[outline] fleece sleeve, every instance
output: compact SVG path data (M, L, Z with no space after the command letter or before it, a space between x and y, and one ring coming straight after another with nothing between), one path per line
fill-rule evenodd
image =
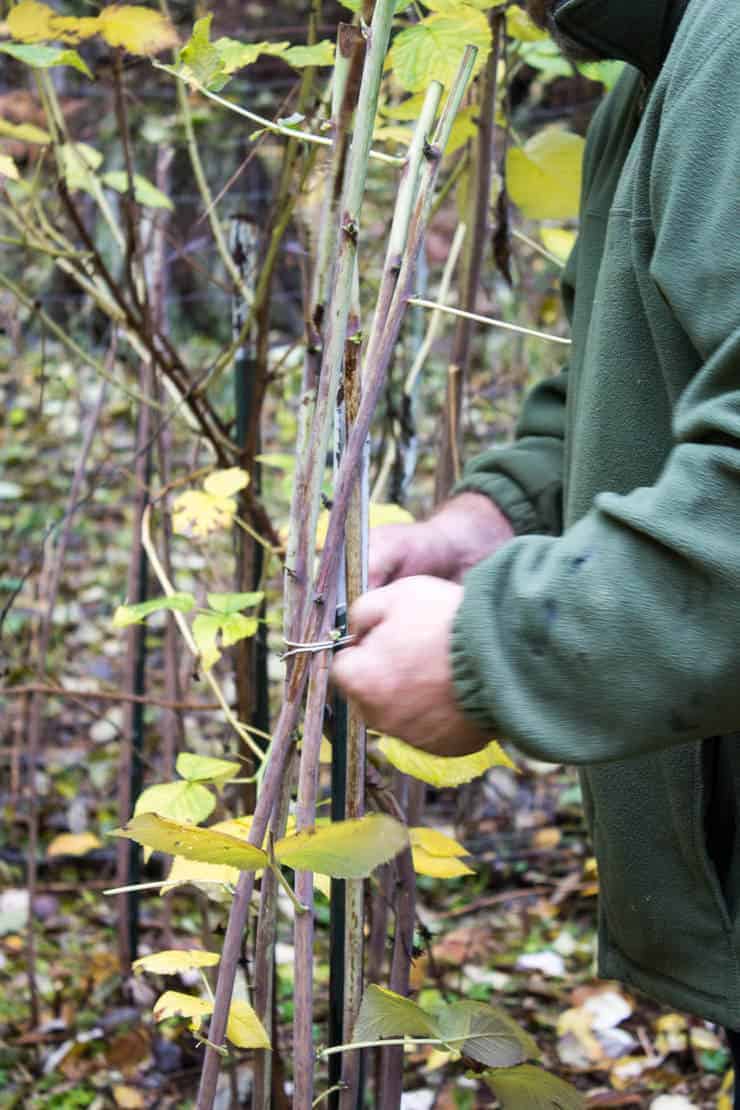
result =
M740 85L740 40L726 37L706 60L678 73L675 88L668 91L653 158L650 197L655 242L650 275L697 354L697 369L673 407L673 448L656 483L624 495L601 493L588 513L560 537L521 536L469 573L453 631L452 664L458 700L470 716L538 759L584 764L623 759L740 728L738 645L740 641Z

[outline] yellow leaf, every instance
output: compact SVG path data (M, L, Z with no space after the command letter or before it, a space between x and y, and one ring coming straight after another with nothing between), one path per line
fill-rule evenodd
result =
M75 44L94 35L100 31L100 19L96 17L65 17L54 14L50 22L51 38L71 44Z
M717 1106L717 1110L732 1110L735 1077L732 1068L725 1075L721 1085Z
M202 538L217 530L230 527L236 511L236 502L231 497L215 497L205 491L191 490L179 495L173 503L173 529L176 534L182 534Z
M412 854L414 869L417 873L437 878L455 878L475 873L473 870L456 858L446 857L434 855L428 852L423 847L412 846Z
M112 835L128 838L155 850L205 863L225 864L243 870L251 871L266 866L267 856L263 851L228 834L172 821L150 813L144 813L133 818L123 828L112 831Z
M237 868L226 865L220 865L189 860L181 856L176 856L173 860L166 885L161 888L160 895L164 895L179 885L191 884L206 893L212 900L220 902L231 902L232 896L230 892L239 880L239 872Z
M7 20L7 24L11 37L18 41L28 43L37 43L47 41L54 37L51 28L51 23L56 14L51 8L37 0L21 0L21 2L10 9Z
M101 846L101 842L98 837L88 831L78 834L68 833L60 834L53 838L47 849L47 856L57 856L64 855L81 856Z
M269 1049L271 1046L269 1038L256 1013L246 1000L240 999L234 999L231 1004L229 1012L226 1030L226 1035L233 1044L241 1048L250 1048Z
M176 30L170 21L157 11L136 5L114 5L103 8L99 15L100 29L102 36L109 45L121 47L129 53L144 55L153 55L178 44L179 40Z
M147 1105L143 1095L137 1088L126 1085L114 1085L112 1089L114 1101L119 1110L139 1110Z
M441 757L428 754L396 738L383 737L379 744L379 749L393 766L402 772L437 787L450 787L462 785L482 775L493 766L505 766L515 770L515 766L497 742L491 741L484 749L471 755L460 757Z
M369 525L371 529L382 525L411 523L415 522L412 514L402 507L393 503L371 503L369 507ZM318 550L322 549L326 538L329 518L329 513L325 509L320 514L317 526L316 545Z
M507 156L507 183L510 196L526 217L534 219L569 219L577 216L579 209L584 141L580 136L557 127L551 127L537 133L522 147L510 147Z
M45 144L51 142L51 135L45 130L30 123L15 124L7 120L0 118L0 137L4 137L25 143L40 144Z
M133 962L132 969L137 973L144 971L156 974L175 974L197 968L213 966L219 962L220 956L216 953L195 949L190 950L165 950L142 957Z
M4 177L16 181L20 179L20 175L17 166L11 156L0 153L0 177Z
M296 869L317 872L337 878L365 878L377 867L397 855L409 842L406 827L386 814L371 814L359 819L332 823L279 840L275 846L275 858L283 865Z
M236 467L226 469L214 472L205 479L203 486L206 492L216 497L230 497L247 486L249 482L249 474L243 469Z
M506 12L506 30L508 35L522 42L535 42L549 39L548 34L536 26L527 13L519 5L515 5Z
M540 231L540 237L545 248L565 264L573 248L576 238L576 232L566 229L542 227Z
M160 996L153 1008L153 1016L156 1021L161 1021L173 1017L179 1016L191 1019L191 1028L196 1028L200 1025L202 1018L210 1014L213 1008L213 1003L209 1000L203 999L177 991L167 991Z
M417 847L432 855L444 858L455 858L469 855L468 850L460 843L435 829L427 827L413 827L408 829L412 847Z

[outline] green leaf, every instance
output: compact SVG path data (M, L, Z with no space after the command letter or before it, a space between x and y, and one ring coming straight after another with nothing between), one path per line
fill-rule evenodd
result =
M200 653L202 664L205 670L210 670L219 659L221 655L217 642L218 635L221 625L222 617L218 614L200 614L194 619L192 629L193 637Z
M591 80L602 83L607 91L613 88L624 70L624 62L608 61L581 63L577 67L584 76Z
M262 868L269 862L264 852L242 840L224 833L183 824L148 813L135 817L121 828L113 831L111 835L128 838L154 850L200 862L226 865L250 872Z
M493 741L480 751L467 756L455 757L443 757L431 755L396 738L382 737L378 747L392 765L402 772L436 787L452 787L461 785L481 776L493 766L506 766L515 770L514 765L498 743Z
M409 844L406 827L386 814L371 814L359 819L332 823L279 840L275 846L275 857L283 865L296 869L316 872L336 878L365 878L376 868L395 856Z
M4 53L18 60L35 69L44 69L67 64L92 79L93 75L77 51L70 49L62 49L50 46L15 43L0 43L0 53Z
M212 20L212 13L196 21L191 37L180 51L178 56L181 66L178 72L185 80L193 79L199 84L214 91L222 89L228 81L229 77L218 49L210 40L210 27Z
M242 766L237 762L199 755L187 752L182 752L177 756L176 767L177 773L190 783L211 782L218 785L222 785L238 775Z
M404 1036L441 1038L439 1027L435 1020L415 1002L387 989L371 984L366 989L352 1036L355 1042L376 1041L385 1038L394 1038Z
M335 44L330 40L323 40L310 46L292 46L282 53L281 57L289 64L295 68L302 68L310 66L325 67L334 65Z
M103 156L96 148L84 143L65 143L60 145L58 149L61 171L67 186L71 190L80 189L94 194L97 183L96 172L103 160Z
M245 609L260 605L264 599L264 591L256 591L240 593L208 593L207 600L209 607L217 613L229 615Z
M490 1067L510 1067L540 1054L536 1043L515 1021L502 1011L480 1002L463 1000L449 1004L440 1012L438 1019L441 1038L464 1056Z
M483 1077L505 1110L584 1110L585 1100L577 1090L556 1076L552 1075L533 1065L523 1064L516 1067L499 1069L484 1073Z
M231 1003L227 1022L226 1033L227 1038L236 1046L242 1048L270 1049L271 1045L267 1033L254 1010L245 999L234 999Z
M426 89L433 79L449 86L456 75L465 47L469 44L478 48L474 72L478 72L485 63L492 44L491 30L486 15L465 5L454 12L436 12L401 32L394 40L386 61L386 68L392 69L396 79L406 90L414 92Z
M139 204L149 207L172 210L174 206L169 197L157 188L142 175L134 174L134 189L135 199ZM101 179L103 184L122 194L128 193L128 174L124 171L111 171L102 175Z
M51 142L51 135L45 130L30 123L15 124L5 119L0 119L0 137L12 139L21 142L35 144L46 144Z
M255 62L260 55L265 54L281 56L290 48L290 42L273 42L265 41L257 43L244 43L239 40L224 36L215 41L213 45L219 54L225 73L229 75Z
M233 613L221 618L221 635L223 647L228 647L246 638L250 638L256 634L259 623L257 617L247 617L239 613Z
M573 76L573 64L565 58L555 43L549 37L540 41L522 43L519 52L521 59L529 66L537 70L548 80L560 76Z
M192 782L182 781L169 784L158 784L145 789L138 798L134 811L134 817L146 813L154 813L174 821L198 824L209 817L216 805L215 797L206 787Z
M121 628L134 624L141 623L145 618L153 613L165 610L187 613L192 609L195 603L192 595L184 593L177 593L172 595L159 597L151 600L133 605L123 605L117 607L112 622L114 627Z
M557 127L551 127L539 132L522 147L510 147L507 156L507 182L509 194L525 216L534 219L564 219L576 217L579 211L584 141L580 136Z

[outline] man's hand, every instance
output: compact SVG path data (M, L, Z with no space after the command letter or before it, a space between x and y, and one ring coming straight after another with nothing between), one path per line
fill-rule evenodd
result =
M372 530L370 539L369 580L370 589L375 589L402 578L423 575L459 582L468 570L512 538L513 531L507 519L488 497L467 491L453 498L428 520L420 523L381 526Z
M352 606L349 616L349 630L358 637L359 643L340 650L333 662L332 679L359 707L368 726L403 740L434 755L453 756L467 755L484 747L491 738L463 715L455 700L450 663L450 638L453 621L464 592L459 585L426 576L408 577L364 595Z

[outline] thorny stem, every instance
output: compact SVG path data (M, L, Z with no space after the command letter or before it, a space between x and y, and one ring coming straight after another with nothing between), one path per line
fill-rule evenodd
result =
M368 382L338 475L334 503L330 516L327 537L320 561L315 597L324 603L313 606L300 639L305 642L315 638L324 622L324 606L329 612L334 601L336 577L342 545L341 539L351 494L369 428L400 327L428 217L441 156L468 82L477 52L474 47L468 47L439 122L420 181L419 194L412 217L408 243L398 280L398 287L386 320L374 319L372 347L377 357L368 361ZM223 1041L243 933L253 892L254 873L244 872L240 877L230 915L223 947L214 1008L196 1108L200 1110L212 1110L221 1058L217 1048ZM250 832L250 842L257 845L262 843L274 804L278 796L299 713L300 705L308 674L308 662L306 656L297 656L289 677L284 702L274 731L270 754ZM382 20L387 29L381 53L381 65L390 28L392 3L377 4L374 22ZM371 49L379 49L377 36L371 40ZM342 289L340 294L343 302L348 292Z

